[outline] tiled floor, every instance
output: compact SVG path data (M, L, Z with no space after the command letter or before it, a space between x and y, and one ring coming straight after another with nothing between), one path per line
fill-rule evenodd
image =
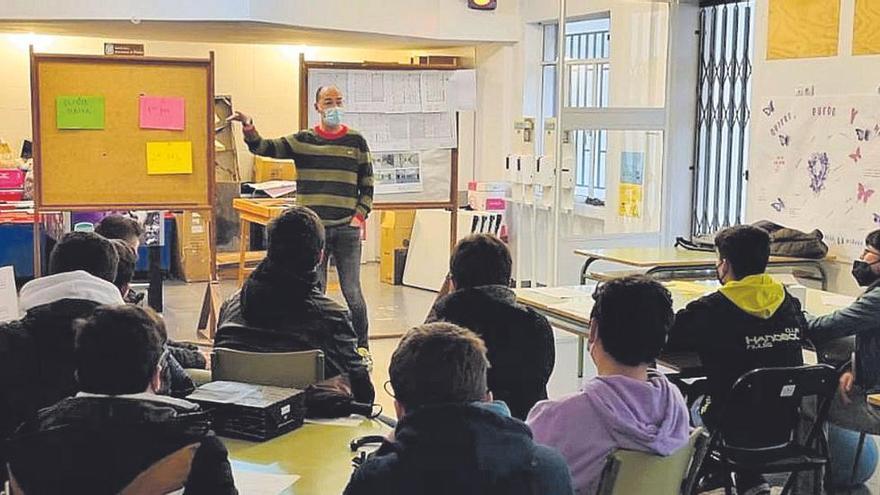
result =
M378 264L368 264L363 267L362 284L369 311L372 354L374 358L373 382L376 388L378 401L383 407L386 414L394 416L393 398L382 388L388 379L388 364L399 339L393 336L401 334L410 328L423 322L435 297L433 292L401 286L393 286L378 282ZM170 280L166 285L164 314L170 338L187 340L196 338L196 325L206 284L187 284ZM549 384L549 396L556 397L576 391L581 383L576 374L577 340L572 334L556 331L556 365ZM835 493L858 495L880 495L880 473L876 473L866 486L849 492L839 491ZM331 270L330 295L345 304ZM225 298L236 289L235 281L224 281L221 285L221 294ZM585 377L595 376L595 369L587 357ZM782 490L777 487L772 493L777 494ZM723 494L722 489L711 494ZM374 338L384 336L392 338Z

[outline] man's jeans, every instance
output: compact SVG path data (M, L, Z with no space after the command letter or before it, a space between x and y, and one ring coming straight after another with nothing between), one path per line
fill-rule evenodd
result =
M331 255L334 259L342 292L350 311L353 326L358 339L358 347L368 347L368 325L367 310L361 289L360 278L361 245L360 232L358 228L345 225L326 228L325 256L318 270L318 278L322 292L326 292L327 282L328 261Z

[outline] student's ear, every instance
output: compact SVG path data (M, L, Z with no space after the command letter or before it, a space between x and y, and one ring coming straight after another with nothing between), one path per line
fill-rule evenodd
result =
M325 257L325 250L322 248L320 252L317 265L321 265L324 261Z
M591 319L590 326L589 336L588 341L591 346L596 344L599 340L598 331L598 324L595 319Z
M487 391L486 395L484 397L484 402L492 402L494 401L494 397L492 391L490 390L491 391Z
M155 371L150 383L150 387L153 393L157 393L157 394L161 391L162 387L162 381L161 377L162 373L162 366L158 365Z
M319 102L316 102L313 104L315 109L317 113L321 114L322 113L319 105Z
M398 420L404 417L406 413L404 407L400 402L395 399L394 402L395 412L398 419Z

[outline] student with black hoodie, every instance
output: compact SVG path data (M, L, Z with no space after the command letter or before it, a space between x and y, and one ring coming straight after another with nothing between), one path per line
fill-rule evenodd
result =
M756 368L798 366L803 364L802 348L807 325L798 300L788 294L783 285L764 273L769 260L770 246L769 233L759 228L747 225L739 225L722 230L715 236L715 244L719 259L716 265L717 278L722 284L719 290L690 303L676 315L666 347L666 351L694 351L698 353L706 372L707 382L707 393L700 407L700 419L710 430L716 425L716 415L724 408L738 407L738 404L726 404L725 400L732 386L741 375ZM737 481L738 493L748 494L769 493L769 487L759 475L740 473Z
M98 307L89 318L77 321L75 348L76 377L81 392L39 412L37 416L23 425L11 442L10 469L24 493L32 495L63 493L118 493L154 463L188 445L197 445L185 485L184 495L232 495L237 494L225 446L211 431L208 417L195 403L156 394L161 386L165 333L161 319L151 310L128 305Z
M509 287L512 262L508 247L497 237L487 234L475 234L462 239L455 247L449 261L452 291L435 302L426 322L445 321L459 325L473 331L485 342L491 367L488 372L488 383L495 399L503 401L509 406L514 417L525 420L530 410L537 402L548 398L546 387L555 364L555 345L552 329L547 319L533 310L517 303L515 294Z
M375 394L363 359L357 352L357 339L347 310L323 294L319 286L317 268L323 258L324 240L324 228L319 217L307 207L293 206L268 224L269 243L266 257L245 282L241 290L230 296L220 309L219 326L213 346L252 352L290 352L316 349L323 350L325 357L325 379L347 372L349 376L355 401L372 404Z
M376 453L365 461L354 473L344 495L438 495L442 494L473 495L573 495L571 476L564 459L552 449L536 444L528 427L523 422L512 418L504 402L493 402L487 383L488 362L484 343L471 331L449 323L430 323L410 330L403 338L391 359L389 373L399 422L392 438L385 441Z

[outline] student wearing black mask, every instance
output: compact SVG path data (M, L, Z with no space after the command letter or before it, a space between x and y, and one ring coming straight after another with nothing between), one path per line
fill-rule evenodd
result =
M862 295L849 306L824 316L813 319L809 322L807 335L820 349L833 340L848 336L855 335L854 363L841 375L837 397L831 408L830 418L833 423L842 427L858 431L880 424L880 412L866 402L866 395L880 389L880 289L880 230L875 230L866 236L866 246L859 260L854 260L852 273L859 285L866 288Z

